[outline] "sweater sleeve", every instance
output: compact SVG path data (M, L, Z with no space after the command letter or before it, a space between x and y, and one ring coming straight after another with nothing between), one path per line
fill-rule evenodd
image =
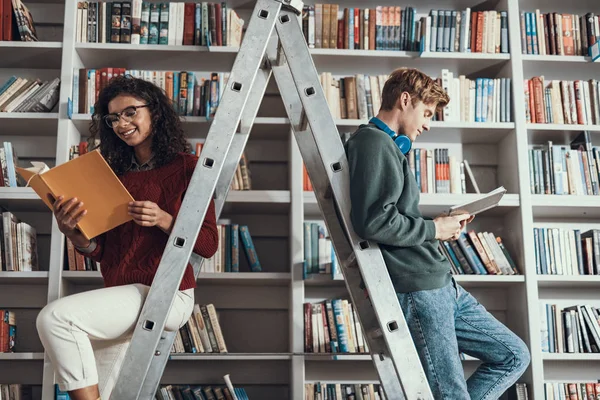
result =
M216 253L218 246L218 233L216 223L216 217L214 200L212 198L211 200L198 236L194 245L193 252L205 258L210 258ZM186 159L186 191L183 192L185 195L197 162L197 157L193 156L188 156Z
M386 142L387 137L376 135L363 135L364 139L357 136L354 142L348 144L348 157L349 161L351 213L353 226L357 234L364 239L375 241L382 244L400 247L407 247L416 246L435 238L435 223L431 220L427 220L422 217L404 215L397 209L397 204L403 194L407 172L394 147ZM417 201L404 196L407 201Z
M86 248L81 248L74 246L75 250L84 256L89 258L96 262L102 263L101 262L103 256L104 248L105 234L102 234L97 237L91 239L90 247Z

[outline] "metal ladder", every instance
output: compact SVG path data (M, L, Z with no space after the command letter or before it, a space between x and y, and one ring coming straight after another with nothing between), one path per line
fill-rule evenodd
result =
M146 400L154 398L177 332L164 331L165 323L188 262L192 263L196 278L204 259L191 252L214 194L217 219L220 214L271 74L275 77L297 142L335 250L354 307L356 311L386 398L392 400L429 400L433 397L378 245L358 237L352 228L350 214L348 162L334 119L331 114L298 19L302 11L302 2L295 0L257 0L242 44L236 58L201 154L139 318L117 382L111 396L113 400ZM360 287L362 277L368 296Z

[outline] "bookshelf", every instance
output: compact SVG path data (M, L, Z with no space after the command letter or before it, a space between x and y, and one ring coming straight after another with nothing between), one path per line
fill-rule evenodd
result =
M523 378L532 399L544 399L544 382L598 380L599 354L562 354L541 352L539 302L599 302L600 276L536 275L533 227L600 228L600 202L596 196L563 196L530 194L528 146L550 140L567 144L582 130L589 130L595 143L600 139L600 125L526 124L523 80L544 74L548 79L587 79L599 77L600 65L583 56L532 55L521 52L520 13L539 9L543 12L600 13L596 1L499 0L495 2L427 0L418 4L419 16L433 9L463 9L467 7L508 11L509 54L355 50L311 48L317 71L342 76L357 74L386 74L400 66L414 66L436 77L443 68L470 77L511 77L511 122L433 122L416 147L446 147L469 160L483 192L501 184L509 190L499 207L477 217L471 225L476 230L490 230L501 236L523 275L509 276L456 276L456 280L528 344L533 359ZM168 364L162 383L221 384L223 375L229 372L235 385L246 388L251 398L304 399L305 382L375 383L378 378L367 354L304 354L304 303L347 295L344 283L319 275L303 278L303 221L319 219L319 209L314 195L302 188L302 161L276 88L270 83L246 148L251 163L254 191L230 192L221 217L249 225L265 273L200 273L195 303L214 303L230 354L174 354ZM67 100L71 97L74 69L119 66L134 69L210 71L229 72L238 50L233 47L216 47L80 43L75 40L76 1L26 0L36 23L41 42L0 42L0 81L16 74L27 77L62 78L59 105L49 113L0 113L0 135L20 150L21 161L42 160L51 166L68 161L68 148L88 136L89 114L67 115ZM57 298L103 286L99 272L64 271L63 238L46 207L29 188L0 188L0 204L37 227L40 272L0 272L0 307L17 310L20 352L0 355L0 382L34 385L34 398L53 399L53 372L35 331L35 319L41 307ZM470 194L422 194L421 208L425 215L435 216L450 205L471 200L476 195ZM181 117L191 142L204 139L211 123L202 117ZM340 7L368 7L397 4L384 1L339 0ZM254 1L227 2L247 23ZM351 132L364 120L336 119L339 132ZM463 363L468 376L480 361L468 357ZM417 6L408 0L400 6Z

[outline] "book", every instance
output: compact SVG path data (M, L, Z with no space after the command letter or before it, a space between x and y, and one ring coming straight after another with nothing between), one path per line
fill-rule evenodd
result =
M482 212L490 209L498 205L499 202L503 196L506 192L506 190L502 185L500 187L471 202L453 206L449 208L448 215L457 215L465 213L472 215L476 215Z
M87 210L87 213L76 226L88 240L133 219L128 213L128 203L134 200L102 156L99 150L94 150L51 169L46 164L39 162L31 162L34 167L26 168L17 167L17 172L21 175L49 208L53 211L53 204L48 197L48 194L54 199L62 195L67 200L75 197L83 203L83 208Z

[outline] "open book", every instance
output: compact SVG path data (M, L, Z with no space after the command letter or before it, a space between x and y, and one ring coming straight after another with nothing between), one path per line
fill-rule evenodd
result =
M52 211L53 207L48 198L48 193L54 199L61 195L68 200L75 197L83 203L83 208L87 210L87 214L81 220L77 227L88 240L133 219L128 213L128 203L134 200L102 156L99 150L95 150L80 156L51 169L46 164L39 162L32 162L33 167L27 168L17 168L17 172L27 181L27 186L31 187Z
M448 215L455 215L467 213L471 215L475 215L492 208L497 206L503 196L506 192L505 188L502 186L490 192L471 202L459 205L451 206L448 212Z

